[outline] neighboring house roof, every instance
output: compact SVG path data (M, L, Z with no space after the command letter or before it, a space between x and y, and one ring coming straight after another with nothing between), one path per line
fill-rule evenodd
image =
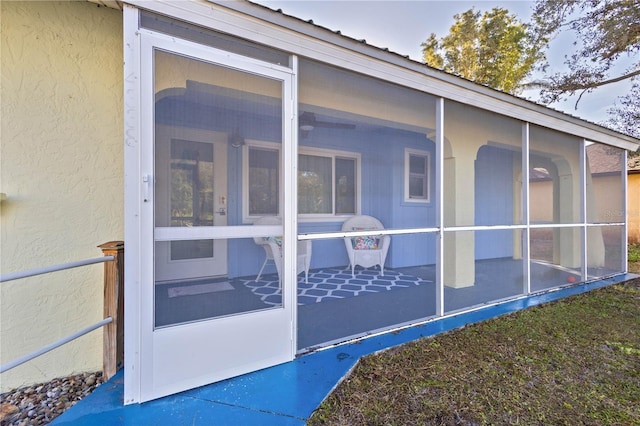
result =
M529 181L531 182L542 181L547 181L551 180L551 178L547 169L541 168L532 168L529 172Z
M267 6L248 0L206 0L212 3L218 4L229 9L244 13L314 38L384 61L396 64L405 68L415 70L446 83L503 101L559 119L576 124L594 131L614 137L619 143L613 143L618 146L634 150L640 148L640 140L633 137L605 127L601 125L536 103L532 101L491 88L429 66L423 63L410 59L409 55L404 55L369 44L363 39L356 39L343 34L338 30L333 30L316 24L311 20L306 21L300 18L286 14L280 9L275 10ZM126 0L86 0L93 3L121 10ZM132 4L139 3L139 0L131 0ZM162 2L168 0L158 0Z
M620 174L623 168L623 155L615 155L621 153L618 149L602 144L593 144L588 147L587 153L590 172L592 176L601 176L609 174ZM552 178L546 168L532 168L529 173L529 178L531 182L542 181L547 181ZM637 168L636 172L640 173L640 157L628 160L628 164L629 172L631 172L632 165L635 164Z
M612 154L611 150L615 150L615 148L600 144L595 144L588 147L587 152L589 167L591 174L602 174L615 172L619 173L623 168L623 155L616 155L616 153L621 153L621 151L614 151Z
M629 175L630 174L640 174L640 156L636 156L636 157L627 159L629 160L627 165Z

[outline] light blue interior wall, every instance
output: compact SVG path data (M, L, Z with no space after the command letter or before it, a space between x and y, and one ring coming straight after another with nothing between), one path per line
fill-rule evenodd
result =
M514 207L513 203L514 185L513 166L516 155L520 154L506 149L485 145L478 151L475 163L475 225L513 225ZM475 236L475 255L477 260L509 257L513 257L513 230L501 230L499 231L476 231Z
M317 127L298 142L302 146L356 152L361 154L361 212L378 218L388 228L432 227L436 225L435 144L423 134L390 128L376 131L363 131L356 129L333 129ZM513 219L513 152L485 145L480 149L476 160L475 181L475 204L476 224L511 224ZM231 133L238 128L245 139L280 141L281 128L258 114L233 116L223 109L181 101L180 116L163 116L163 104L169 105L177 100L168 99L158 104L157 115L162 122ZM431 199L428 204L404 202L404 157L406 147L431 152L430 177L430 191ZM430 264L435 263L435 249L436 235L414 235L393 236L386 265L393 268ZM264 259L264 251L250 239L233 239L228 241L229 277L256 275ZM242 225L242 149L229 146L227 166L228 173L227 218L229 226ZM512 231L486 233L478 232L476 236L476 258L481 259L511 256L513 251ZM343 239L314 240L311 268L346 266L348 262ZM341 222L307 222L299 220L299 233L310 233L340 231Z

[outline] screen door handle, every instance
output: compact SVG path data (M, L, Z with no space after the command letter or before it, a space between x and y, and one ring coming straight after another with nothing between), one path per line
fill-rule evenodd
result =
M142 180L144 189L144 196L143 201L148 203L149 199L149 195L151 182L151 176L152 175L146 174L142 176Z

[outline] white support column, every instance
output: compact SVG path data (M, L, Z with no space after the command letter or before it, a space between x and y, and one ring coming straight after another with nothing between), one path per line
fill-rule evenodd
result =
M444 208L445 216L445 225L454 226L469 226L475 224L475 184L475 157L472 153L464 152L448 158L444 158L444 191L448 194ZM473 231L459 231L449 230L444 233L445 254L443 263L444 269L444 281L447 286L455 288L462 288L471 286L475 284L475 235Z
M524 280L524 293L527 294L531 293L530 252L530 201L529 190L530 192L529 171L530 167L529 158L529 122L524 122L522 129L522 145L523 149L522 154L522 208L523 216L522 220L526 227L523 232L522 241L522 255L524 262L523 268Z
M580 169L580 181L581 191L580 195L581 199L580 208L580 220L582 224L581 233L582 250L581 251L581 273L582 281L587 280L587 268L588 258L587 245L588 241L587 237L588 229L586 225L587 219L587 170L588 162L586 149L587 145L587 141L583 139L581 142Z
M443 274L444 242L443 238L444 232L444 181L443 177L444 165L444 99L440 97L436 102L436 168L435 172L436 180L435 184L437 205L436 216L436 225L439 229L436 245L436 316L444 316L444 285Z

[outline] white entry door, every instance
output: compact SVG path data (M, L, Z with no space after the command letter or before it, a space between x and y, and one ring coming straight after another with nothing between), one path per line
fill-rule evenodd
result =
M227 145L228 137L226 133L191 128L180 125L165 125L157 123L155 127L155 217L156 227L182 227L227 226ZM205 277L221 277L227 275L227 246L224 240L203 239L172 241L168 244L157 246L155 256L155 282L180 281Z
M295 354L294 327L295 264L286 259L296 259L293 225L285 220L283 225L253 226L243 215L242 204L249 192L256 195L264 185L269 186L269 195L278 203L287 204L284 187L292 194L294 173L252 186L243 179L243 167L256 167L246 160L245 138L263 140L282 146L280 164L291 161L293 104L292 99L292 74L289 69L170 37L144 32L141 36L140 106L141 140L137 161L139 165L140 205L139 257L140 261L139 312L127 312L127 321L137 321L139 326L135 331L139 336L139 366L130 365L124 373L136 375L138 382L125 378L126 383L136 383L139 387L126 402L142 402L292 360ZM264 249L255 242L275 236L282 243L283 278L274 278L270 290L276 296L266 300L256 289L256 276L265 258ZM276 211L282 218L291 217L293 208L278 205Z

